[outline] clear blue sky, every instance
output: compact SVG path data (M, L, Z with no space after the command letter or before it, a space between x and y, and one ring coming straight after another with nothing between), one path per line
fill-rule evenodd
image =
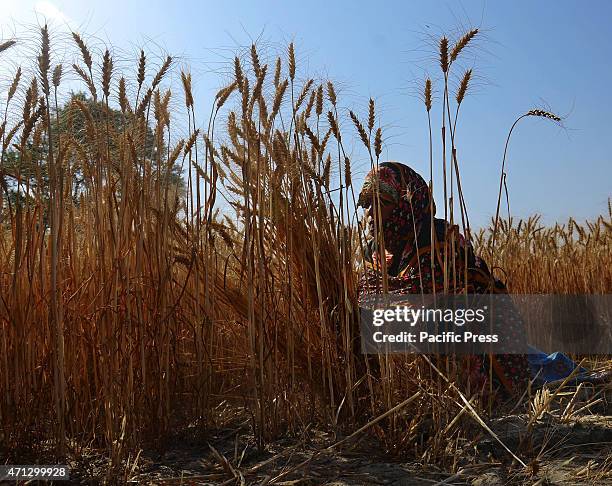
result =
M426 176L428 164L428 143L425 112L414 90L427 73L439 79L431 43L443 32L453 37L458 30L479 26L483 35L464 59L463 67L474 67L476 77L472 93L463 104L457 142L469 213L476 226L486 223L495 210L500 165L506 134L516 116L534 107L546 107L567 117L564 129L541 120L527 119L515 130L508 157L508 180L512 214L520 217L539 211L547 222L573 217L590 218L607 211L607 198L612 195L612 157L609 143L605 143L612 132L612 70L609 35L612 22L612 1L469 1L367 2L199 1L173 2L164 1L70 0L30 1L0 0L3 16L2 37L44 18L61 28L63 24L130 53L145 44L158 53L162 48L190 63L196 87L196 102L202 109L201 120L213 93L225 81L218 73L227 72L233 48L249 45L256 38L276 48L294 39L304 74L328 76L340 84L341 107L365 114L368 97L375 98L385 138L385 158L406 162ZM369 163L355 150L355 183L360 183ZM439 119L439 104L433 109L437 128ZM345 129L353 131L345 119Z

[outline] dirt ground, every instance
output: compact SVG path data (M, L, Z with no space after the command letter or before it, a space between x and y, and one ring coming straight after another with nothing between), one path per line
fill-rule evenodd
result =
M571 405L572 391L564 392L534 421L533 414L513 414L486 421L493 434L474 422L476 432L474 440L459 443L453 466L445 470L417 461L407 461L385 454L384 448L367 432L331 450L325 449L343 438L339 435L313 428L300 437L286 437L267 444L263 452L259 450L253 436L248 418L205 435L198 434L196 426L178 432L157 448L145 449L130 459L124 476L113 481L130 484L239 485L408 485L476 485L480 486L514 484L547 485L573 485L612 484L612 391L608 385L606 390L586 392ZM73 463L73 483L104 482L108 466L104 456L89 456ZM502 446L499 440L525 463L525 468ZM569 403L575 412L565 414Z

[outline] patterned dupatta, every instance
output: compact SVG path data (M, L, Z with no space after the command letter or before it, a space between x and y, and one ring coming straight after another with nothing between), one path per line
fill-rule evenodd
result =
M447 265L449 272L448 282L454 293L466 290L473 293L495 292L501 290L482 260L476 257L470 244L464 239L456 225L452 226L442 220L434 218L434 241L432 246L431 218L435 213L435 205L431 199L428 186L422 177L409 167L397 162L384 162L366 176L357 204L367 208L373 204L377 191L382 205L391 207L389 215L384 220L382 229L386 254L389 289L395 293L431 293L444 290L444 254L449 249ZM381 280L381 257L378 248L378 241L371 226L372 231L366 245L366 278L370 285ZM432 252L434 256L433 266L431 260ZM368 291L374 290L368 285Z

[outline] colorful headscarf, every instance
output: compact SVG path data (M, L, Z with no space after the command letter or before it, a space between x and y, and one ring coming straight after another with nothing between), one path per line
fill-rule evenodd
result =
M435 215L435 208L431 200L428 186L422 177L408 166L397 162L384 162L376 169L371 170L366 177L359 198L358 205L368 209L378 196L382 205L392 205L391 213L383 222L383 232L386 251L393 255L391 264L388 268L389 275L395 276L404 268L407 261L416 250L418 237L424 226L428 226L432 210ZM368 248L372 253L376 252L376 235L372 235L368 242Z

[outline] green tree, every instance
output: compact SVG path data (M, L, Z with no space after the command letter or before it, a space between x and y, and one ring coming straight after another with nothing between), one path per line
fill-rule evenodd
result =
M86 129L87 122L85 113L74 105L76 100L85 105L97 130L103 135L99 137L98 143L106 143L112 164L121 157L117 154L119 137L112 135L121 133L127 129L133 120L119 110L107 107L104 103L94 100L80 92L72 94L68 101L56 110L52 110L52 130L57 154L57 145L68 139L72 139L86 149L91 141L87 138ZM10 206L26 200L39 198L46 202L49 196L49 177L47 167L48 141L43 137L44 129L39 131L35 129L32 136L33 140L28 140L22 152L15 144L5 152L3 163L3 187L6 197L5 205ZM158 173L165 177L166 169L157 171L159 163L161 169L167 160L167 146L163 143L158 143L151 127L147 124L144 142L139 145L139 171L142 171L142 160L149 160L151 165L151 176L155 182ZM79 197L86 186L84 170L74 153L69 163L71 169L71 191L75 204L78 204ZM185 184L180 165L174 164L169 173L169 185L181 199L185 195Z

